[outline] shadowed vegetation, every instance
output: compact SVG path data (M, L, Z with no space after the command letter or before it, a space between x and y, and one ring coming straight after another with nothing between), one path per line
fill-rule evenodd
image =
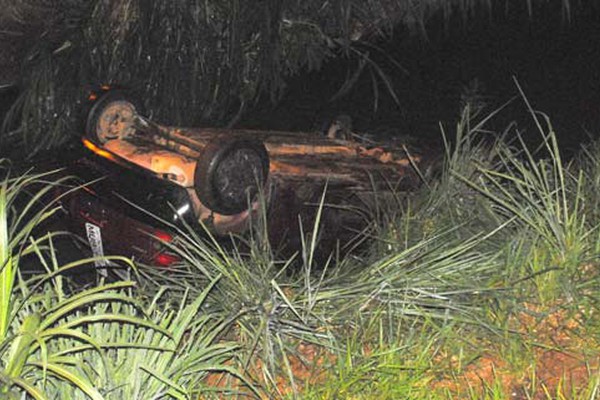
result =
M406 399L597 399L600 373L598 255L600 248L600 145L590 142L573 158L566 160L549 117L524 104L538 130L527 138L512 125L499 134L485 130L495 113L484 117L480 108L467 101L456 127L441 129L446 147L442 170L424 174L423 189L407 196L382 196L374 206L361 211L370 224L359 236L360 250L344 256L316 257L322 223L319 212L314 226L302 226L302 247L298 254L282 260L268 242L264 221L259 219L253 231L230 248L205 233L182 229L168 246L182 261L168 272L140 266L132 281L108 283L69 291L63 272L94 261L84 260L60 267L54 252L54 233L44 232L43 223L56 209L41 200L52 190L51 174L14 176L1 169L0 192L0 397L121 399L251 397L326 399L353 398ZM262 96L277 99L285 88L285 78L303 69L317 68L330 57L355 57L356 64L385 84L387 78L370 59L370 40L402 21L417 33L432 13L472 10L487 2L422 2L415 9L412 2L262 2L254 4L239 1L167 2L69 2L6 2L11 28L1 34L40 37L33 47L19 50L26 70L21 82L23 93L8 118L2 140L42 148L62 143L77 117L77 101L90 83L120 83L147 93L144 106L160 120L177 124L232 124ZM31 279L20 275L20 267L27 257L45 272ZM571 3L562 1L562 9L568 17Z
M396 26L400 35L425 34L425 25L435 16L460 13L467 19L487 15L493 8L491 2L458 0L397 1L393 0L289 1L274 0L250 2L236 0L82 1L4 0L0 24L0 74L0 85L15 83L21 88L21 95L4 123L0 143L4 149L18 144L23 145L31 152L64 144L71 134L79 135L82 103L90 86L104 84L124 86L140 93L148 114L165 123L176 125L205 125L232 126L261 99L276 102L285 91L287 78L297 73L318 69L329 59L347 60L347 78L336 97L348 92L361 75L370 74L372 82L373 97L377 100L379 90L387 91L397 103L402 93L396 93L387 74L375 59L385 59L400 72L402 60L391 60L381 53L376 43L390 36ZM546 1L529 1L523 11L535 17L534 8L546 6ZM570 1L563 0L559 9L567 16L570 12Z
M550 121L531 109L542 145L530 150L511 127L500 137L483 129L490 116L475 121L466 108L452 136L445 130L448 145L443 170L409 198L383 196L375 209L370 209L372 226L363 232L370 239L367 247L344 258L314 261L313 252L318 246L318 224L306 233L302 252L289 261L275 258L259 228L243 246L227 250L214 241L183 230L171 246L183 259L179 268L163 275L143 268L146 284L168 280L178 292L200 286L218 274L222 277L209 297L210 309L234 321L229 335L239 342L243 361L240 367L258 387L274 396L290 398L474 398L555 398L592 399L598 389L597 286L598 221L594 207L598 194L590 189L596 180L595 145L587 146L580 157L568 162L562 159Z
M2 237L5 337L1 355L2 390L15 396L24 391L37 398L146 398L158 395L174 398L233 396L292 398L492 398L592 399L597 391L599 365L597 255L600 243L597 213L597 145L591 144L570 162L563 159L549 120L528 106L538 126L542 146L531 150L510 127L501 137L484 130L488 117L474 121L467 106L452 135L444 128L447 145L442 171L431 176L421 190L406 197L384 196L363 215L372 215L362 249L343 257L314 257L319 246L321 210L313 227L303 227L302 249L296 255L282 261L268 243L265 221L258 217L253 231L231 247L190 229L179 229L175 240L167 244L182 260L170 270L141 267L134 281L105 284L67 294L59 272L90 260L59 267L53 254L52 235L32 236L34 225L52 212L49 205L36 215L16 212L32 203L12 200L30 182L38 184L42 192L30 191L36 203L48 190L44 175L5 179L0 196L5 226ZM49 273L26 281L17 273L22 255L33 254Z

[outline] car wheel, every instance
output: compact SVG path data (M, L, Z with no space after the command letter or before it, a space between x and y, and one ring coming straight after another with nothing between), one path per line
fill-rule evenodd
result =
M139 104L124 92L119 90L109 90L100 95L95 102L89 112L86 121L85 132L88 139L97 144L101 145L111 140L127 138L135 134L136 129L134 125L135 116L142 110Z
M234 215L247 210L250 204L255 201L259 193L264 188L267 181L269 170L269 158L263 142L253 140L219 137L207 144L196 166L194 180L196 193L203 204L215 212L225 215Z

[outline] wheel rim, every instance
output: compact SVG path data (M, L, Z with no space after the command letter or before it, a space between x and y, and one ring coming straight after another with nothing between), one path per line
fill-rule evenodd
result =
M258 193L263 189L268 178L269 166L269 157L263 143L257 141L217 138L206 146L202 155L197 164L194 177L195 189L201 202L213 211L225 215L234 215L249 209L250 203L255 203Z
M259 154L251 148L239 148L231 151L215 168L211 183L219 201L222 204L230 204L232 209L248 207L248 201L253 202L259 190L266 180L262 168L263 162Z
M96 123L96 134L100 142L103 143L116 139L121 139L132 136L135 132L134 119L136 112L134 105L126 101L115 101L108 104L102 111Z

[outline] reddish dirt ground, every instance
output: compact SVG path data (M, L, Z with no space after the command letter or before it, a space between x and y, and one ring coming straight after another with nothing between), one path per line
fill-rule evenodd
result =
M322 382L327 378L328 366L335 362L335 356L319 346L312 344L301 342L296 346L296 355L288 355L287 362L293 374L295 389L291 384L288 374L284 371L274 377L276 389L272 391L277 391L279 396L293 395L294 391L301 392L306 385L312 386L317 385ZM229 388L250 394L250 391L245 387L241 381L234 379L227 373L210 373L206 380L205 384L210 387ZM249 368L247 374L258 387L274 387L267 382L262 372L262 362L258 358ZM272 398L264 392L261 398L267 399Z
M459 398L466 396L469 392L483 394L486 390L490 391L494 388L501 391L507 398L524 399L572 398L587 387L591 377L599 372L600 349L596 338L586 335L581 322L583 316L579 312L574 315L556 306L557 311L546 311L534 305L526 304L525 309L511 320L517 334L522 336L524 354L512 354L516 359L520 358L521 367L512 365L502 354L502 350L486 350L479 358L451 376L445 376L434 384L435 389L442 389L454 394ZM492 343L483 346L487 349L498 348Z
M531 304L523 304L523 310L510 319L509 326L515 336L505 341L482 340L479 346L483 350L475 360L462 366L457 355L442 351L434 360L437 367L436 377L430 381L432 390L444 393L451 398L483 398L485 393L500 392L508 399L571 399L587 388L591 378L600 372L600 339L586 333L584 312L575 312L559 305L552 307L542 307ZM295 391L300 394L306 386L315 386L330 378L329 369L335 362L335 356L321 347L306 343L299 343L296 348L296 354L288 356L287 362L294 376L294 389L286 372L282 371L267 385L260 360L253 363L247 374L257 386L276 388L279 396L292 395ZM209 376L205 384L215 387L228 387L248 393L247 387L226 374L216 373ZM505 345L510 342L519 344L516 349L508 350ZM263 398L271 398L265 392ZM365 346L364 353L370 350Z

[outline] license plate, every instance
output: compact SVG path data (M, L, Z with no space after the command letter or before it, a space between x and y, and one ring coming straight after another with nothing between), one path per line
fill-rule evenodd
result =
M108 261L103 257L105 256L103 248L102 236L100 227L91 223L87 222L85 224L87 238L94 258L95 258L94 263L95 267L100 268L99 273L104 276L106 276L107 272L105 268L109 265Z

